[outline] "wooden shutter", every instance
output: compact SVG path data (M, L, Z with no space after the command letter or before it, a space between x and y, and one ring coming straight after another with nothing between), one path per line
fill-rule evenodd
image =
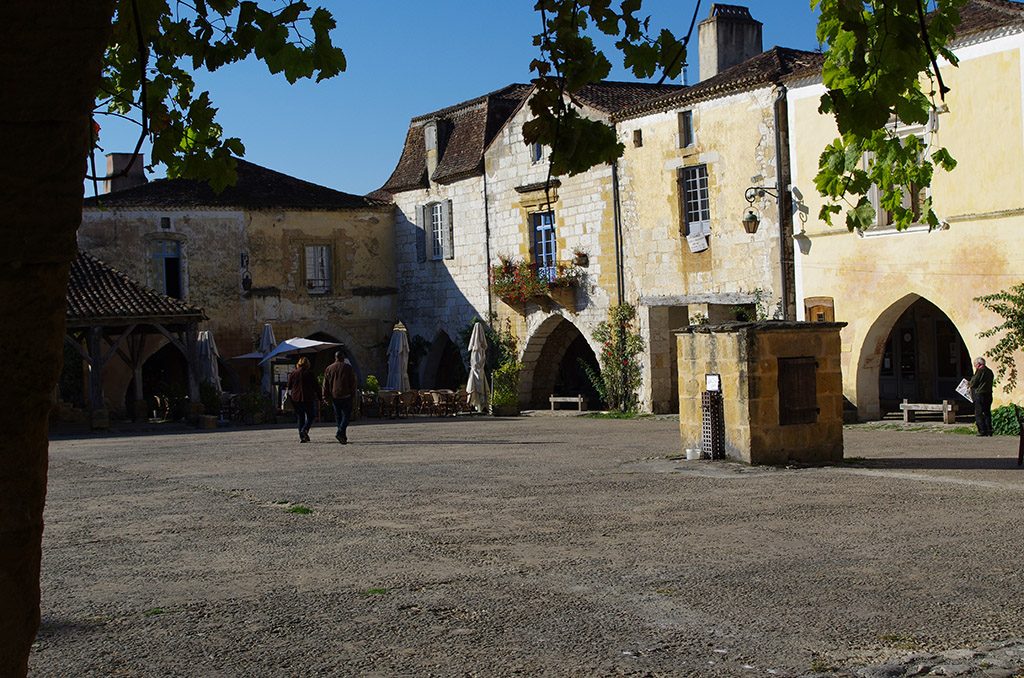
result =
M442 202L442 220L443 242L443 255L445 259L454 259L453 229L452 214L452 202L450 199Z
M816 373L817 363L813 357L798 357L794 358L778 358L779 425L805 424L817 422L818 410L816 388Z
M416 207L416 242L417 262L425 262L427 258L426 249L426 230L429 225L429 211L426 205L420 205Z

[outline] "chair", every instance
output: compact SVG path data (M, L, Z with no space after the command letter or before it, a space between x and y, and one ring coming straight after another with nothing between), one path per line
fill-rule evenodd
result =
M437 409L439 416L455 416L456 412L456 400L454 391L444 389L435 393L437 400Z
M407 417L411 414L414 414L419 406L419 394L415 391L405 391L398 394L398 398L397 413L399 417L403 416Z
M390 390L381 390L378 394L379 413L381 417L392 418L396 417L398 413L397 409L399 391Z
M472 412L473 408L469 403L469 397L468 393L465 389L461 389L454 394L454 408L455 412Z

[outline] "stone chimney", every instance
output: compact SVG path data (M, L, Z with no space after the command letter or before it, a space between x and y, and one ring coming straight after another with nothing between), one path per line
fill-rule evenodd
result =
M762 52L762 23L753 19L747 7L717 3L712 3L709 17L698 24L699 80L703 81Z
M144 184L148 181L144 173L144 158L139 154L125 176L119 176L113 179L103 180L103 193L109 193ZM107 176L118 174L125 170L132 158L132 153L108 153L107 157Z

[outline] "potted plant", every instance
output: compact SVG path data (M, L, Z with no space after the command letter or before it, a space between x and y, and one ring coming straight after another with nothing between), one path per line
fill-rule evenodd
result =
M574 309L575 293L574 287L580 283L584 276L582 269L572 263L562 262L556 264L552 273L539 271L537 265L524 261L518 261L504 257L499 257L499 264L490 268L492 290L503 302L524 313L526 301L533 301L546 309L550 308L549 299L555 299L565 307Z
M573 252L574 262L576 266L583 267L587 267L589 264L589 255L585 250L579 247L574 247Z
M264 419L264 413L269 403L269 399L267 398L257 390L250 390L240 395L238 399L238 406L241 413L246 424L253 425L263 424Z
M503 363L494 370L492 377L491 412L494 416L517 416L519 412L519 395L520 373L522 366L518 360L512 360Z

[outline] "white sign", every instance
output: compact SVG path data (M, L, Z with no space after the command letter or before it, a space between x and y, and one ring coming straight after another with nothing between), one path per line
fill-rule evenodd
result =
M721 390L720 378L720 374L706 374L706 390L709 391L717 392Z
M970 392L969 384L967 379L962 379L961 383L956 387L956 391L970 402L974 402Z
M707 238L704 233L695 233L686 236L689 247L692 253L695 253L707 250L709 246Z

